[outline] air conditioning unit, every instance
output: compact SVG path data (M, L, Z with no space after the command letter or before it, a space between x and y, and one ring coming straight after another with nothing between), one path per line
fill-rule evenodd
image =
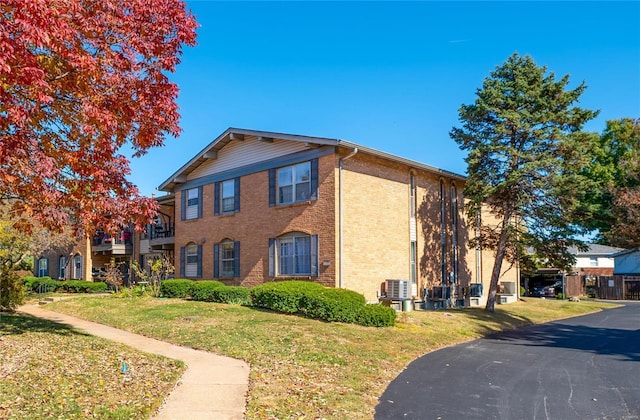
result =
M392 299L405 300L411 298L411 289L409 280L386 280L386 289L387 297Z

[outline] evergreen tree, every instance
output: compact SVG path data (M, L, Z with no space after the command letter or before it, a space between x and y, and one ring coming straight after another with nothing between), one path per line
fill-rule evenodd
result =
M594 136L580 131L585 123L598 113L575 106L586 87L583 83L573 89L567 89L570 77L566 75L558 80L544 67L539 67L532 58L515 53L485 79L474 103L459 108L460 127L454 127L450 133L461 149L467 151L468 177L465 187L466 211L470 221L475 224L479 233L472 244L495 250L495 263L493 267L486 310L494 311L497 286L505 259L513 261L526 249L533 249L536 255L544 255L550 265L565 268L572 265L574 259L567 251L567 246L581 243L574 239L581 229L571 222L571 216L578 206L577 192L590 188L590 180L581 174L588 162ZM497 223L485 223L481 216L484 207L496 218Z

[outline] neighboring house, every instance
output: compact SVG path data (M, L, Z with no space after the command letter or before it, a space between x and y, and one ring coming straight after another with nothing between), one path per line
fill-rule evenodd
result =
M65 280L82 280L91 279L91 270L92 266L90 244L87 240L80 240L75 244L50 250L34 258L34 275L38 277L43 277L47 276L54 279Z
M120 266L125 283L129 281L130 275L129 269L134 257L134 244L138 242L131 228L123 228L115 237L98 230L93 236L85 238L79 237L75 243L67 247L49 250L34 258L34 275L38 277L48 276L58 280L102 280L95 277L99 271L112 261Z
M625 250L620 248L596 244L586 244L589 248L585 251L581 251L576 247L569 247L569 252L576 256L576 262L573 271L576 275L585 276L595 276L604 275L609 276L614 274L614 259L611 255Z
M626 250L625 249L610 256L615 260L615 268L613 274L627 276L640 276L640 247L635 248Z
M368 301L377 301L387 279L403 279L409 282L412 296L422 296L422 289L440 285L452 285L454 292L469 297L470 284L484 283L483 294L472 303L483 304L486 299L493 261L493 253L467 247L470 233L463 215L463 176L342 140L229 128L159 186L168 195L157 198L162 207L160 224L172 231L168 237L151 234L140 242L142 256L163 252L175 252L176 277L199 279L218 279L228 284L251 286L280 279L303 279L334 287L351 289L363 293ZM502 279L516 281L517 272L504 273Z

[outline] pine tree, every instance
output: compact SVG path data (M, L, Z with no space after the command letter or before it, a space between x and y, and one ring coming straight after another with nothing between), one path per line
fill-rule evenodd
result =
M594 136L581 132L583 124L597 115L597 111L586 110L575 106L586 87L583 83L573 89L567 89L569 78L568 74L556 81L555 74L547 72L547 68L538 66L531 57L515 53L485 79L474 103L460 106L459 116L462 126L453 128L450 134L462 150L467 151L468 177L465 185L466 211L471 223L475 223L479 234L471 244L495 250L495 262L493 267L486 310L493 313L498 282L505 259L513 261L526 249L533 249L537 255L544 255L550 264L563 268L573 265L572 257L566 250L568 245L581 243L574 239L580 228L572 223L570 216L577 206L576 192L588 188L589 179L579 174L588 162L588 152ZM499 223L487 225L480 216L483 209L488 210Z

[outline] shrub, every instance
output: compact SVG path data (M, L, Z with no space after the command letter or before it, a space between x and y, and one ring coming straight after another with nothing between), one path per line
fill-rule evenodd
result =
M161 283L160 290L160 295L164 297L173 298L185 298L191 296L191 290L192 286L195 282L191 280L185 279L174 279L170 280L165 280Z
M247 287L239 286L231 286L223 285L213 291L214 299L215 302L242 305L250 305L249 289Z
M250 291L251 305L261 307L284 313L294 314L300 312L301 302L306 293L322 290L325 288L317 283L305 281L282 281L278 282L267 283L253 287Z
M366 326L393 326L397 315L394 309L377 305L367 305L364 296L351 290L331 288L327 288L315 283L300 281L283 281L259 285L250 290L251 303L255 306L265 308L284 313L304 315L311 318L332 322L338 322L355 323Z
M395 309L378 304L372 304L370 305L366 305L360 309L357 318L356 323L364 326L385 327L394 325L397 315Z
M190 288L190 293L189 293L193 300L199 301L216 302L213 291L225 285L219 281L211 280L204 280L202 281L193 281Z
M556 294L556 299L559 299L560 300L564 298L563 292L562 294L561 292Z
M107 284L103 282L97 282L77 280L71 280L67 281L59 282L59 288L66 292L71 293L99 293L107 291Z
M331 322L340 322L355 323L359 312L366 303L364 296L354 291L344 289L326 288L316 291L317 290L308 291L301 300L301 312L311 318L320 319Z
M38 277L30 275L28 276L24 276L22 279L23 284L26 291L30 291L34 289L32 287L34 282L38 280Z
M0 310L5 310L12 311L24 302L24 287L18 275L12 271L0 273Z
M29 278L28 283L24 283L29 285L27 290L32 291L38 293L44 293L53 292L57 290L60 286L60 282L49 277L45 276L46 277L37 277Z

